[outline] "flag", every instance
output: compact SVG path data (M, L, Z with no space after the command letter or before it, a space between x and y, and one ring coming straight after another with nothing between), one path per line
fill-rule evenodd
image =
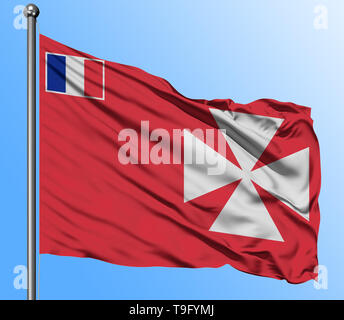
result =
M228 264L239 270L252 274L286 280L291 283L300 283L316 277L317 255L317 237L320 220L318 202L320 187L320 156L309 108L269 99L262 99L246 104L236 103L229 99L208 100L187 98L180 94L165 80L137 68L99 59L40 35L40 253L68 256L93 258L124 266L207 267L218 267Z

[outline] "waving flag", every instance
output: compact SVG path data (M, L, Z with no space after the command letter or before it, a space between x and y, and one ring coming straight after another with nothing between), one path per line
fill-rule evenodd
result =
M89 257L128 266L205 267L217 267L228 264L244 272L300 283L316 277L317 255L317 236L319 224L320 160L318 143L313 130L309 108L267 99L259 100L245 105L236 103L229 99L204 100L185 98L166 81L136 68L99 59L66 46L41 35L40 40L40 252L66 256Z

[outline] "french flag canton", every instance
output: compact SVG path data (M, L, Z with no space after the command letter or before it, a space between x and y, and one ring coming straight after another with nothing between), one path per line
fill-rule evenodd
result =
M104 88L105 78L105 65L103 60L91 59L82 57L50 53L46 53L46 91L74 96L104 100L105 92Z

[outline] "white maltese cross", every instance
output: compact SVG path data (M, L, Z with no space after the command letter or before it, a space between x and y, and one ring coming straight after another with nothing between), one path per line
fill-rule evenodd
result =
M309 221L309 147L253 170L256 163L270 142L283 121L283 119L252 114L214 109L210 110L219 127L225 134L225 139L240 165L241 169L197 138L188 131L184 130L184 203L224 186L239 180L241 181L210 228L210 231L278 241L284 241L252 182L254 182L305 219ZM202 164L185 161L185 156L197 154L202 149L209 161ZM212 166L206 163L214 163L214 161L221 162L225 170L221 175L209 174Z

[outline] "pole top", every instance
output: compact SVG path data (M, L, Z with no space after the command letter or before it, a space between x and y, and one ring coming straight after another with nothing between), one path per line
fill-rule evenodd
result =
M38 7L36 5L32 4L28 4L24 9L23 13L26 18L31 17L37 18L40 12Z

